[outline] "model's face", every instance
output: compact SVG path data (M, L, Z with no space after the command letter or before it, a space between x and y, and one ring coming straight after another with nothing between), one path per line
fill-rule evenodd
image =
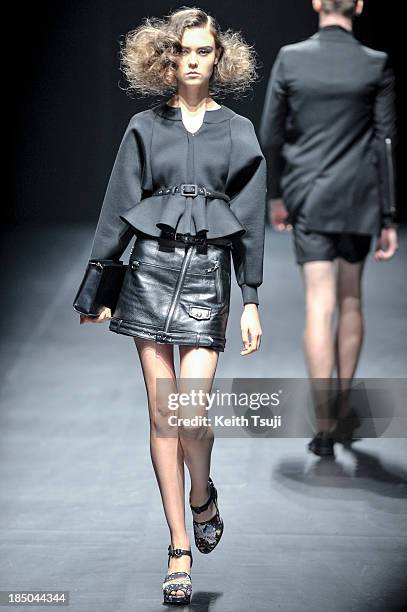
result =
M186 28L182 37L180 54L177 59L177 69L176 73L177 81L185 85L200 86L209 80L213 72L214 66L217 62L219 58L220 50L216 51L214 38L210 31L204 28Z

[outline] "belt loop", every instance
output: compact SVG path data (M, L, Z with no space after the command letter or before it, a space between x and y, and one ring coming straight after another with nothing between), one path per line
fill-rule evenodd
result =
M196 335L196 348L199 348L200 344L200 334L201 336L200 332L197 332Z
M207 243L206 239L203 239L202 242L198 242L197 245L196 252L199 254L206 254L207 252Z

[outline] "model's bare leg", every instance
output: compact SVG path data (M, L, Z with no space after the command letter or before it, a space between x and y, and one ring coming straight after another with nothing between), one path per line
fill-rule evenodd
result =
M157 397L157 389L156 382L157 378L169 379L169 385L177 392L175 371L173 357L173 346L168 344L157 344L153 341L134 338L135 343L140 357L148 398L150 425L150 452L154 469L161 495L164 511L171 535L171 542L174 547L190 549L189 537L185 525L185 506L184 465L183 451L177 434L170 436L157 435L157 426L162 417L166 418L165 407L160 405L160 401ZM169 567L170 571L190 571L190 558L184 555L178 558L171 557ZM172 594L180 595L184 593L180 590L173 590Z
M192 505L197 506L203 505L209 497L208 480L210 469L211 453L214 441L214 435L211 427L203 425L196 427L180 428L180 438L184 453L184 458L191 476L191 488L190 495ZM197 348L180 346L180 391L195 388L198 392L201 388L204 392L211 393L212 384L218 361L219 353L213 349L203 347ZM193 518L199 522L211 519L217 510L212 502L206 510L199 514L193 513ZM186 417L195 415L208 416L208 412L205 408L207 403L203 403L200 407L188 407L182 412ZM187 379L196 379L189 384Z
M305 288L306 314L304 337L304 349L309 376L313 379L323 379L313 383L313 387L319 431L330 432L335 424L332 413L332 407L330 401L330 385L326 382L331 378L334 365L334 341L332 329L333 316L336 304L336 284L335 280L336 262L328 261L314 261L303 264L302 269Z
M338 263L337 290L338 310L338 316L335 349L336 353L336 363L337 375L340 380L342 393L338 405L338 417L345 417L348 412L347 401L349 388L357 367L363 341L364 328L363 323L361 282L364 268L364 261L356 263L351 263L339 258Z

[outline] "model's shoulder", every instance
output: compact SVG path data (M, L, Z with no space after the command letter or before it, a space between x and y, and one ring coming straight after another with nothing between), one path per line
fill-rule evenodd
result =
M135 127L139 125L142 126L147 125L153 121L155 116L154 109L155 107L149 108L138 112L132 115L129 120L130 125Z
M247 117L234 112L234 115L231 119L230 123L231 127L231 134L232 142L239 148L241 148L243 156L247 153L251 155L253 153L261 155L259 142L257 136L255 127L252 121Z
M316 34L312 36L300 41L282 46L279 51L279 57L288 60L291 58L296 58L300 54L310 50L314 49L317 44L317 39Z
M371 48L367 46L360 43L360 47L361 51L365 53L368 57L376 61L383 62L383 63L387 62L387 61L389 57L387 53L386 52Z
M252 128L254 127L252 122L249 118L234 111L231 110L231 114L230 119L234 129L245 128Z
M220 103L220 108L216 109L215 110L215 115L218 111L222 119L224 118L226 119L230 119L236 115L235 111L229 107L225 105L218 102L219 105ZM213 111L208 111L209 113Z
M363 60L363 62L375 71L376 76L380 79L383 72L386 68L391 68L391 62L389 54L383 51L371 48L365 45L359 44L359 51Z

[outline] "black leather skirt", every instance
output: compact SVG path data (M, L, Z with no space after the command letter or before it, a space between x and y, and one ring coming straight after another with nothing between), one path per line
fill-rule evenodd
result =
M219 351L224 351L226 339L225 335L229 313L231 277L231 242L226 239L210 240L199 243L185 243L179 240L138 236L133 246L119 299L108 328L116 333L148 339L161 343L210 347Z

